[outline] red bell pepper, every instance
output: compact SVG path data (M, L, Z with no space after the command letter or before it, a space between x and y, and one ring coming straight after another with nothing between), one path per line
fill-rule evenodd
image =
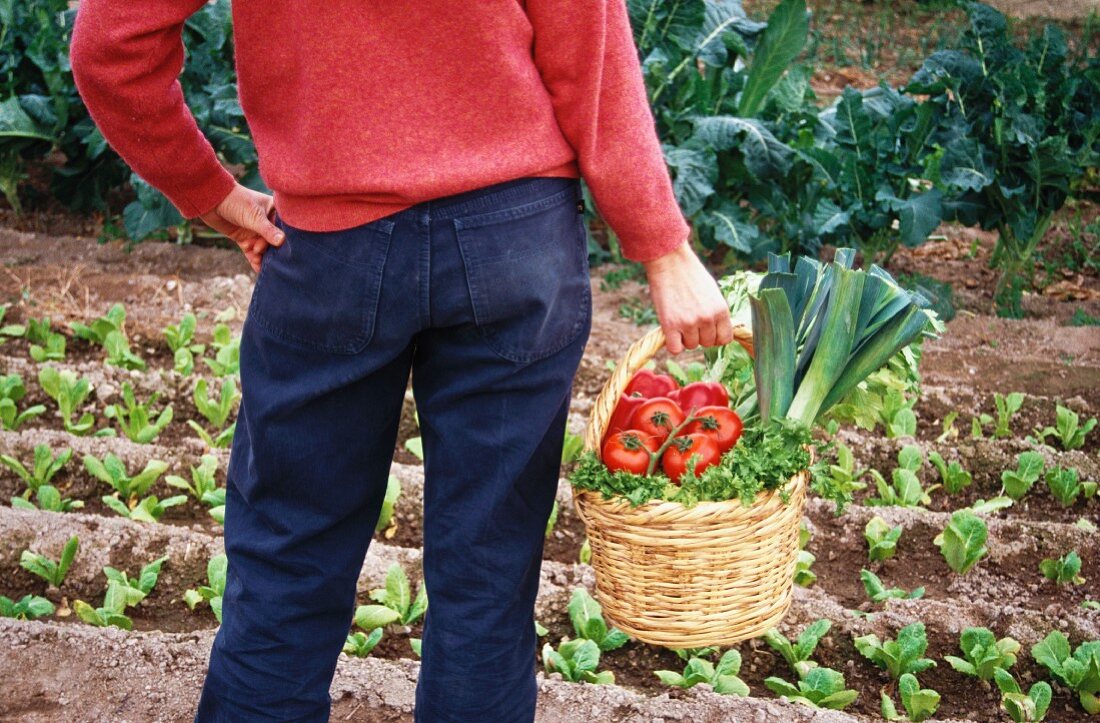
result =
M624 396L639 394L644 398L663 397L678 389L678 384L671 376L664 374L659 374L647 369L642 369L634 374L624 391Z
M690 414L692 409L698 410L706 406L729 406L729 395L724 385L718 382L692 382L681 388L675 390L667 396L678 404L685 414Z
M610 436L617 432L629 429L628 425L636 409L648 399L642 396L632 396L624 394L619 400L613 412L601 443L605 443Z

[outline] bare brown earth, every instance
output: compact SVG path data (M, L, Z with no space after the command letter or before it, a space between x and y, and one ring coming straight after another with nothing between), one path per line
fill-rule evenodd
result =
M1077 307L1097 316L1097 301L1036 293L1025 297L1026 320L1004 320L988 315L990 275L985 267L990 238L967 230L942 229L947 240L896 255L891 271L925 274L953 282L958 315L943 338L926 343L921 367L924 393L917 405L917 439L889 439L881 432L843 429L838 437L853 449L859 467L874 467L888 477L900 447L909 442L961 461L976 481L956 497L937 489L927 510L867 507L868 490L839 518L824 501L811 501L806 516L818 580L811 588L797 588L795 603L781 630L792 636L817 618L834 621L814 659L843 672L860 697L845 713L817 713L779 701L762 684L767 676L795 677L760 639L740 644L751 699L664 688L652 671L684 666L672 651L636 642L604 654L600 668L614 671L618 685L604 690L540 675L540 717L544 721L837 721L878 719L879 689L892 690L889 677L856 652L851 637L873 631L887 638L909 622L924 621L936 667L921 675L921 683L944 695L937 720L1004 721L994 693L951 669L942 656L958 653L958 635L967 625L985 625L1024 644L1015 673L1025 686L1047 676L1026 651L1052 629L1062 629L1074 643L1100 638L1100 613L1080 607L1082 600L1100 598L1100 541L1074 524L1083 518L1100 524L1100 499L1064 508L1040 482L1021 503L988 517L990 555L964 577L950 572L932 541L952 510L998 494L1001 471L1012 466L1033 428L1053 424L1055 403L1065 403L1086 417L1100 415L1100 337L1095 328L1063 325ZM64 514L0 509L0 595L44 594L65 610L76 598L99 604L106 586L101 567L109 564L131 572L163 553L170 555L154 592L132 611L135 633L95 629L60 613L38 622L1 621L0 720L190 720L216 622L208 608L186 609L182 592L204 582L206 561L221 550L220 526L195 501L168 511L159 525L123 521L98 500L108 490L84 471L79 458L113 452L133 469L156 457L184 478L206 449L184 422L199 417L190 398L195 378L175 374L160 330L190 309L200 316L199 341L208 341L215 314L235 309L230 325L239 332L253 277L239 252L147 242L128 254L119 243L0 229L0 302L12 305L5 323L50 315L57 330L67 334L67 322L95 318L116 301L126 304L128 332L150 370L134 373L102 365L102 351L70 337L67 359L56 364L88 378L95 387L88 405L104 428L103 407L117 400L123 380L133 383L140 399L156 392L175 409L175 419L153 444L69 435L36 381L38 368L21 340L0 343L0 373L21 373L28 386L28 403L45 403L50 411L15 432L0 432L0 451L28 461L36 443L74 449L74 458L54 481L64 495L87 503L83 511ZM368 660L342 657L333 689L333 720L410 721L417 663L407 640L420 634L418 625L389 631ZM575 380L570 430L578 434L613 361L645 330L620 317L621 305L647 301L645 289L634 280L603 289L604 266L593 270L594 328ZM394 474L403 482L393 527L378 534L360 578L360 604L382 583L388 566L397 561L419 582L422 469L402 443L416 432L409 403L395 454ZM574 587L595 585L592 569L575 561L585 535L563 480L559 493L560 517L547 543L537 614L552 644L573 633L564 608ZM81 553L59 591L18 567L19 554L28 548L54 556L72 533L81 537ZM992 393L1015 391L1028 395L1007 439L969 439L970 417L993 410ZM868 564L862 527L875 513L904 529L896 559ZM1039 560L1072 550L1082 555L1085 585L1057 587L1038 573ZM1085 479L1100 479L1100 431L1080 451L1041 448L1049 463L1077 467ZM927 589L924 598L870 605L858 578L865 566L891 586ZM1057 685L1049 721L1086 721L1070 692ZM22 483L6 467L0 470L0 500L22 492ZM942 417L957 410L957 435L940 442ZM926 485L939 481L928 464L919 473ZM162 498L176 491L161 480L152 491ZM1096 289L1096 279L1086 275L1077 286ZM220 482L228 454L218 449Z

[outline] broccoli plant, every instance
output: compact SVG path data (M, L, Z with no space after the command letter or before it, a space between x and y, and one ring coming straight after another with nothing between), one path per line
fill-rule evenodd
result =
M905 673L898 680L898 690L903 706L906 712L906 716L899 715L892 699L884 690L880 692L881 711L884 718L891 721L911 721L915 723L919 723L928 719L935 713L938 708L941 696L937 691L930 689L921 689L916 676L911 673Z
M904 529L899 525L892 528L881 517L875 516L869 520L864 529L864 536L869 546L869 561L881 561L892 558L896 551L896 546Z
M342 652L350 656L359 657L367 657L380 641L383 635L383 628L376 628L368 633L358 631L348 634L345 643L343 647Z
M691 658L687 663L682 674L674 671L664 670L654 671L656 676L665 684L682 688L690 688L700 683L705 683L711 686L716 693L728 695L748 696L750 692L748 686L738 676L742 663L741 655L737 649L729 649L716 664L702 658Z
M411 587L406 573L398 563L394 563L388 568L385 587L370 591L370 598L380 604L358 606L354 616L354 622L360 627L366 630L371 630L395 623L407 626L416 622L427 611L428 603L426 587L422 582L414 599L411 593Z
M878 497L867 500L867 505L878 506L894 506L913 507L930 504L931 500L929 493L940 486L935 484L924 490L916 473L923 464L923 455L917 445L907 445L899 451L898 458L899 466L892 471L890 484L877 470L871 469L870 472L875 481Z
M1051 492L1064 507L1072 506L1077 500L1079 496L1086 500L1090 499L1096 495L1098 487L1097 482L1091 481L1080 482L1077 468L1064 468L1057 465L1046 472L1045 480Z
M904 627L898 631L897 638L881 641L876 634L870 634L854 638L854 644L858 651L876 665L887 670L893 679L897 679L905 673L919 673L936 665L935 661L922 657L927 647L927 641L924 623L917 622Z
M1077 413L1059 403L1056 407L1056 421L1054 427L1046 427L1037 433L1045 443L1046 438L1053 435L1064 450L1080 449L1084 446L1087 435L1097 426L1097 418L1090 418L1083 425Z
M194 343L194 334L198 321L193 313L186 313L178 324L172 324L165 326L162 332L168 345L174 356L174 370L185 376L189 375L193 372L195 355L201 355L205 350L205 344Z
M997 669L1009 670L1017 661L1016 655L1020 649L1020 643L1011 637L1006 637L998 640L993 632L984 627L970 627L963 630L960 639L960 647L964 658L948 655L943 658L956 670L967 675L976 677L984 681L992 680Z
M1052 698L1052 688L1046 681L1040 681L1033 684L1026 695L1022 691L1018 683L1010 673L1003 669L997 668L994 672L994 679L1002 695L1001 705L1015 723L1037 723L1044 720Z
M239 356L240 336L233 336L230 329L225 323L219 323L215 325L211 347L214 351L216 357L212 360L206 358L202 359L215 375L221 377L239 374Z
M32 620L52 614L56 608L50 601L43 597L27 594L17 601L0 594L0 617L12 618L24 620Z
M200 586L196 589L188 589L184 594L183 600L193 612L197 605L204 601L208 602L218 622L221 623L222 617L222 601L225 589L228 563L226 554L220 554L212 557L208 563L207 570L207 585Z
M1025 398L1024 393L1014 392L1004 396L998 393L994 393L994 399L996 411L996 426L994 430L994 436L1000 438L1012 436L1011 425L1011 419L1021 408Z
M74 535L66 543L62 549L59 560L55 561L45 556L30 550L24 550L21 555L20 566L45 580L48 584L55 588L59 588L64 580L78 550L79 544L78 537Z
M1043 457L1040 453L1033 451L1025 451L1017 456L1017 469L1003 471L1001 475L1002 483L1002 492L1014 500L1019 500L1028 493L1035 482L1039 480L1043 473L1045 464Z
M844 675L838 671L818 666L806 671L805 675L800 677L797 687L783 679L775 676L767 677L764 682L767 688L788 701L822 709L842 710L856 700L859 691L847 689Z
M541 653L546 674L560 673L565 680L572 682L581 682L593 684L613 684L615 681L613 672L609 671L596 672L600 657L600 649L596 643L587 639L565 639L555 650L549 642L545 643Z
M889 599L918 599L923 597L925 590L923 586L908 592L900 588L886 588L879 577L870 570L862 569L860 575L861 581L870 600L875 603L882 603Z
M1078 694L1081 706L1091 715L1100 715L1100 640L1084 642L1071 653L1069 641L1062 632L1055 630L1040 642L1032 646L1031 651L1034 660L1048 669L1054 678Z
M90 325L74 322L69 325L75 336L103 347L107 352L107 364L129 369L144 370L146 366L145 362L131 351L124 327L126 315L124 306L120 303L116 303L108 311L106 315L97 319Z
M801 677L818 664L810 659L820 641L828 632L831 627L831 622L826 619L820 619L807 626L793 643L775 628L771 628L764 633L763 637L766 643L780 654L795 673Z
M988 536L988 529L984 521L967 508L953 513L947 526L932 542L940 549L945 560L951 569L959 574L965 574L989 552L985 544Z
M937 451L931 451L928 456L929 460L938 472L945 490L951 494L956 494L972 483L972 474L965 470L958 461L953 460L948 463Z
M28 407L20 412L17 405L25 396L26 392L22 378L17 373L8 375L0 375L0 428L12 431L18 430L23 424L46 411L46 407L40 404Z
M567 610L577 637L594 641L603 653L618 648L629 641L629 636L617 629L608 627L602 615L602 609L599 603L589 595L588 591L582 587L574 588Z
M1080 574L1082 563L1077 551L1072 551L1058 559L1048 558L1043 559L1040 564L1040 571L1044 577L1060 585L1070 583L1077 585L1082 585L1086 581Z
M57 403L66 431L79 436L91 433L94 426L94 415L89 412L82 413L78 420L73 421L73 415L85 402L91 390L90 382L84 378L77 378L75 373L70 370L59 371L51 365L44 365L39 372L39 383L45 393Z
M178 475L166 475L165 480L168 485L186 491L198 501L203 501L205 495L217 489L217 485L215 477L218 464L217 456L207 454L201 457L199 466L190 466L191 483Z
M114 404L106 406L104 414L107 418L117 420L120 430L131 441L141 444L148 444L161 433L173 417L173 409L171 404L164 407L157 416L153 410L153 406L161 395L155 391L148 401L139 404L136 400L132 385L125 381L122 386L122 404Z

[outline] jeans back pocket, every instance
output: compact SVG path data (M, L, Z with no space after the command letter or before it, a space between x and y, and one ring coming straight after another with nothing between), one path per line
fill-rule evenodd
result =
M248 314L264 330L288 344L309 350L338 354L352 354L363 350L373 337L385 263L395 222L385 217L350 229L331 232L314 232L292 228L276 217L276 225L285 232L283 245L268 247L263 256L260 271L252 293Z
M589 284L586 229L577 205L579 195L575 186L514 207L458 217L453 220L458 243L465 267L475 322L485 343L500 356L517 363L527 363L548 357L572 343L584 329L591 316L591 292Z

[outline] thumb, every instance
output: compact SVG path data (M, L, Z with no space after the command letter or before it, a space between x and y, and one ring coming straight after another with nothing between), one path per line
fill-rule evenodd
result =
M276 226L272 222L269 215L270 209L264 204L256 204L251 206L247 221L244 225L252 231L263 237L266 242L273 246L280 246L285 238L284 233Z

